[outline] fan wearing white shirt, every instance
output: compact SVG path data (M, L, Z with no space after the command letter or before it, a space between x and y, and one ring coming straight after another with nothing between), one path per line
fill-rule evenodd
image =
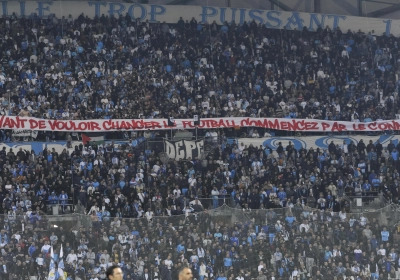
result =
M187 207L184 207L183 211L185 215L185 217L188 217L190 213L191 213L195 210L191 207L189 206L185 206Z
M43 259L42 254L38 254L40 255L36 258L36 262L38 266L43 266L44 264L44 257Z
M318 73L317 71L317 77L320 78L325 78L325 74L323 70L322 69L319 69Z
M245 146L243 142L242 142L240 146L239 144L238 150L239 148L239 153L242 154L244 149L245 149Z
M97 204L97 203L96 201L95 205L92 206L88 212L87 215L92 214L93 212L97 212L95 213L99 212L99 208Z
M86 161L82 161L79 163L80 171L82 171L87 164L87 162Z
M164 260L164 264L166 265L169 270L171 270L173 266L173 261L171 259L171 255L168 255L168 256L166 260Z
M303 228L305 232L308 232L310 228L310 225L308 224L308 220L304 220L304 221L300 226L299 228L301 233L303 231Z
M18 233L15 234L11 237L15 239L18 241L18 244L20 239L21 239L21 235Z
M203 101L202 104L202 108L209 109L210 105L209 107L209 102L207 101Z
M263 165L262 164L261 161L257 160L258 161L253 161L252 165L253 169L253 170L257 170L261 168L259 167Z
M69 116L69 112L67 107L66 112L65 110L62 114L62 118L68 118Z
M239 275L240 276L238 276L234 279L239 280L244 280L244 278L241 272Z
M313 49L310 53L310 56L313 58L317 58L318 56L317 52Z
M45 241L45 244L42 246L41 251L43 254L47 254L49 251L51 247L48 243L48 241Z
M137 213L138 211L138 218L144 217L143 216L144 210L140 207L142 206L139 206Z
M361 214L360 221L360 225L364 227L365 227L368 222L368 219L366 217L365 218L363 214Z
M73 261L77 261L78 260L77 256L74 252L74 250L70 250L72 251L67 255L66 262L69 264L73 264Z
M125 168L121 167L123 166L121 164L119 170L118 168L118 173L123 176L125 176L125 172L126 172Z
M360 268L358 264L357 263L353 265L351 269L355 274L361 273L360 272Z
M158 173L158 172L160 169L161 168L158 161L157 162L153 167L154 168L152 168L154 173Z
M181 191L177 185L176 187L173 191L173 193L176 197L180 197L181 195Z
M384 246L382 245L381 245L379 250L377 251L377 255L380 256L386 256L386 249L382 247Z
M94 166L98 165L102 166L103 165L103 161L98 157L93 161L93 164Z
M172 211L171 206L168 206L167 210L166 208L165 210L165 214L170 217L171 215L172 217Z
M145 214L146 217L148 221L151 221L153 217L154 213L149 207L148 210Z
M118 234L118 239L121 245L123 245L127 243L128 243L128 234L124 235L125 234L120 234L119 236Z
M262 271L264 269L264 265L263 261L260 261L259 265L258 266L258 272Z
M193 176L195 175L191 175L191 176L188 180L189 185L193 187L196 183L197 182L195 177Z
M297 267L294 267L294 269L291 276L292 276L292 280L294 277L297 277L299 273Z
M2 238L0 244L0 248L2 249L9 243L3 238Z
M103 267L105 271L107 268L107 262L106 264L104 259L101 259L101 263L100 266L102 269Z

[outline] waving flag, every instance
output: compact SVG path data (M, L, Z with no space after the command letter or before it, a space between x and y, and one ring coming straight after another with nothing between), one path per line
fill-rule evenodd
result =
M64 268L63 255L63 246L61 243L61 246L59 256L59 261L58 266L60 269L64 269L65 267Z
M63 248L61 243L61 248L60 248L58 268L56 269L55 265L54 256L55 256L54 253L53 246L51 246L51 254L50 252L51 259L50 263L49 268L48 280L62 280L66 279L66 277L63 270L64 269L64 265L62 257L63 257Z
M59 257L61 260L63 257L63 245L61 244L60 252Z
M85 145L87 144L92 145L96 144L97 145L104 145L105 139L104 135L105 134L101 133L86 132L81 134L82 139L82 143Z
M54 269L55 265L54 260L54 255L53 246L51 246L51 250L50 254L51 260L49 266L49 270L52 271L50 270Z

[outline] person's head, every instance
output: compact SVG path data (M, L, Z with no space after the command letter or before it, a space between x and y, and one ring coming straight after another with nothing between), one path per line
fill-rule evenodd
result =
M123 273L120 267L121 266L115 265L111 265L106 271L106 278L109 280L122 280L123 278Z
M188 267L184 267L180 270L179 275L179 280L192 280L193 278L192 270Z

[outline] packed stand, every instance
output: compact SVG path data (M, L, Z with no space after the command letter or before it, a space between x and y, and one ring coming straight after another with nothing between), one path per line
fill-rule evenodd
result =
M175 279L179 265L190 265L193 269L196 279L274 279L332 279L336 275L360 276L369 272L383 279L395 278L395 271L399 265L397 220L385 221L378 216L372 218L353 216L347 196L361 197L365 203L376 198L376 193L383 193L388 200L398 203L398 156L400 147L390 143L386 149L379 144L361 142L356 145L332 142L327 150L302 149L297 151L291 143L285 147L280 144L276 151L242 144L232 146L225 143L211 151L204 160L194 159L162 162L158 156L160 151L146 153L143 146L108 144L88 146L81 145L58 154L55 150L46 150L38 155L21 149L16 153L4 149L0 153L2 187L0 193L3 203L0 211L4 216L1 236L6 275L16 278L28 275L46 275L49 264L49 244L53 244L57 255L63 243L65 270L69 276L84 279L104 279L104 269L115 261L123 266L127 279L147 279L146 272L155 280ZM71 206L67 201L72 199L71 204L83 205L86 210L70 217L80 217L76 225L54 228L49 220L54 204L63 213L71 213ZM222 221L215 219L224 203L234 207ZM233 217L239 217L241 212L246 218L237 222L229 221ZM19 265L27 268L20 270Z
M180 18L176 24L140 22L128 16L90 18L82 14L77 19L70 16L59 19L53 16L44 19L33 15L28 18L4 17L0 19L1 31L2 72L0 76L1 112L5 114L61 119L90 119L163 118L171 116L177 118L192 118L195 113L203 117L227 117L236 116L306 118L367 122L382 119L395 119L398 113L398 38L379 34L348 31L319 27L315 33L305 29L298 31L270 29L259 25L254 21L240 25L234 22L218 25L214 22L210 24L201 24L194 19ZM66 140L66 136L61 133L47 136L51 139ZM10 132L4 131L2 135L3 140L10 140ZM261 129L257 135L265 135ZM40 139L46 139L43 133Z

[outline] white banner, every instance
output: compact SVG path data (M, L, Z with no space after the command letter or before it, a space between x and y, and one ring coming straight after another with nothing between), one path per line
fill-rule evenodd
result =
M37 138L38 132L37 130L19 129L15 129L17 130L12 130L12 136L15 137L31 137L35 139Z
M165 119L129 119L103 120L53 120L14 116L0 116L0 129L47 131L80 132L96 132L119 131L146 130L193 129L196 127L192 119L175 119L175 126L168 126L168 121ZM204 129L229 128L246 127L254 127L290 131L316 131L321 132L368 131L377 131L400 130L400 120L387 120L364 123L358 122L330 121L311 119L262 118L251 118L238 117L234 118L202 118L197 128Z
M170 141L167 140L163 143L165 143L165 151L169 158L175 159L176 160L183 159L187 159L191 158L192 159L200 157L200 156L203 152L204 148L204 141L202 140L192 141L188 140Z
M347 144L351 141L356 144L362 139L367 146L370 140L375 144L379 141L385 147L392 141L395 146L400 142L400 135L387 135L373 136L351 135L344 135L342 136L320 136L298 137L282 137L260 138L242 138L236 139L239 145L243 143L248 146L252 144L256 146L270 147L272 150L276 150L280 141L285 149L290 140L293 143L294 147L298 150L303 147L307 149L312 147L314 148L327 149L332 140L336 144L341 145L345 140ZM83 141L72 141L70 150L68 148L66 142L32 142L10 143L0 143L0 151L5 147L7 151L11 148L15 151L17 151L21 148L28 151L35 150L36 154L40 153L46 148L49 150L55 149L60 155L64 149L66 149L72 152L75 146L81 145ZM185 151L179 151L179 143L178 145L173 140L165 150L170 158L177 158L177 152L178 154L178 159L183 158L192 153L190 157L194 158L194 155L203 153L203 147L201 142L196 144L196 148L194 148L193 143L187 146L192 146L192 151L185 148ZM118 149L119 146L127 143L127 141L115 141L115 149ZM138 144L132 143L133 147ZM192 143L197 141L188 141Z
M14 13L28 17L35 13L40 16L47 16L54 13L58 18L71 15L76 18L83 13L86 16L92 17L96 16L99 17L104 14L109 16L113 16L117 18L121 15L125 16L127 14L134 18L140 18L141 21L176 23L182 15L186 21L194 18L200 23L211 23L215 21L219 24L223 24L225 21L230 22L234 20L237 24L247 22L254 20L258 24L264 25L269 28L285 29L290 30L301 30L306 27L311 31L315 31L318 26L324 27L329 26L332 30L339 26L344 33L349 29L356 31L360 30L367 33L374 29L375 35L392 34L396 36L400 36L400 20L395 20L327 14L306 13L269 10L203 6L171 5L151 5L96 1L1 1L1 14L10 16Z
M66 141L50 142L44 142L34 141L26 142L16 142L0 143L0 150L6 148L7 153L11 149L17 151L21 148L28 151L34 150L36 154L42 153L46 147L50 152L54 148L57 153L61 154L65 148L70 153L74 152L75 146L83 145L82 141L72 141L70 147ZM126 141L113 140L114 144L114 150L118 151L121 145L123 146L129 142ZM113 141L107 141L107 143L111 143ZM132 146L134 146L133 144L132 142Z
M294 148L298 150L302 148L308 149L313 148L328 149L329 144L333 141L335 145L342 145L344 141L348 144L352 141L356 146L362 138L364 142L367 146L371 140L374 145L379 140L381 144L385 147L392 141L392 142L396 147L400 140L400 135L387 135L373 136L351 135L345 135L341 136L318 136L296 137L282 137L260 138L241 138L237 140L239 145L243 144L249 146L252 144L254 146L259 146L268 147L272 149L272 150L276 150L281 142L284 150L289 143L290 140L294 146Z

